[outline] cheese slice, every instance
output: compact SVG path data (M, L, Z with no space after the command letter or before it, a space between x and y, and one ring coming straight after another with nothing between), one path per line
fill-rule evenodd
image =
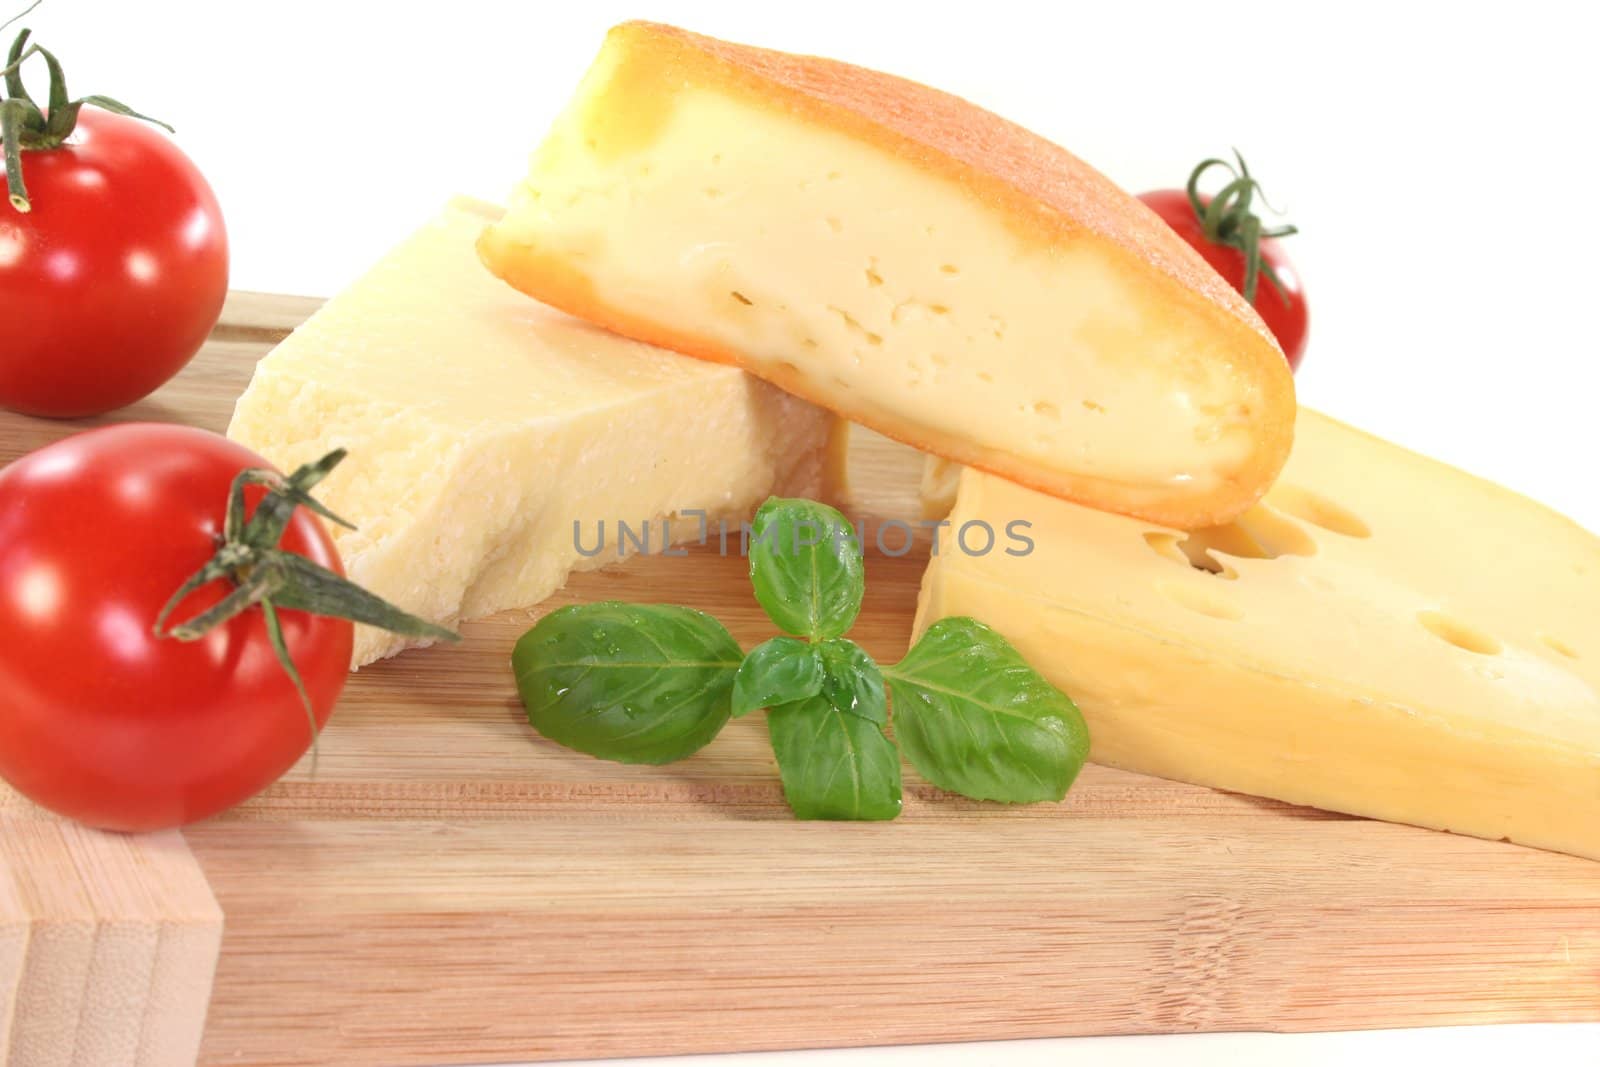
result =
M972 615L1002 630L1031 662L1078 701L1091 727L1093 760L1115 766L1311 806L1600 857L1600 540L1559 515L1505 490L1302 409L1294 455L1265 501L1230 525L1189 534L1064 503L969 469L961 474L957 503L923 584L916 627L948 615ZM997 548L977 556L986 543L982 523L1000 532ZM1032 541L1032 549L1005 534L1013 522Z
M1290 448L1295 402L1289 367L1252 308L1152 213L1069 153L962 100L904 80L834 62L732 45L661 26L631 22L613 30L573 102L537 152L504 220L485 235L480 251L495 273L540 299L623 333L713 361L731 363L897 439L1063 497L1184 527L1226 521L1255 502L1280 468Z
M536 303L486 272L473 244L498 209L458 199L262 359L234 414L228 434L285 470L342 446L350 456L318 489L319 498L358 530L331 530L351 579L407 610L444 625L539 602L561 587L570 571L600 566L638 548L647 529L652 551L699 536L702 522L748 515L768 494L817 495L833 462L834 417L731 367L716 366L621 338ZM356 634L356 667L404 648L395 636L361 626ZM617 523L627 523L632 537L620 537Z

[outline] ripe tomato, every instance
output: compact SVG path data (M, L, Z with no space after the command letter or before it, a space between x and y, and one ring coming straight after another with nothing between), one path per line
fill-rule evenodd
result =
M0 197L0 319L5 325L0 345L0 404L31 415L75 417L102 413L138 401L175 375L195 355L219 316L228 283L228 250L222 215L212 191L194 164L166 137L136 120L84 107L73 132L60 147L21 151L22 173L32 210L21 213Z
M1258 245L1262 263L1271 267L1281 285L1281 291L1262 273L1252 305L1278 341L1292 368L1297 368L1303 358L1308 334L1308 312L1305 294L1299 277L1278 239L1263 237ZM1238 248L1215 241L1206 232L1183 189L1168 189L1140 194L1139 199L1156 212L1174 231L1197 251L1225 279L1240 292L1244 293L1247 262L1245 253Z
M46 808L101 828L135 831L175 826L215 814L255 794L284 774L313 740L303 703L269 643L263 613L252 608L190 643L155 636L151 628L169 597L213 556L232 479L242 469L268 466L258 455L213 433L168 425L126 424L82 433L50 445L0 471L0 777ZM353 627L347 620L279 609L289 653L303 680L319 724L325 722L349 675ZM335 547L317 517L298 507L279 546L342 574ZM226 582L215 582L186 597L172 617L180 622L213 605L229 591Z

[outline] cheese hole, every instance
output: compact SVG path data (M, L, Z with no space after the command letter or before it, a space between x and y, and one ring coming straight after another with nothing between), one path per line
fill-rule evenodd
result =
M1308 523L1351 538L1364 539L1371 537L1372 532L1368 524L1353 512L1329 499L1304 488L1290 485L1280 485L1272 490L1266 498L1273 506Z
M830 216L825 219L828 228L835 234L841 233L843 229L842 221L838 217Z
M731 291L730 296L736 301L745 306L753 306L753 302L743 294L737 291Z
M866 328L852 315L842 308L834 305L828 305L827 309L839 317L845 327L858 336L866 340L869 345L878 346L883 344L883 337L879 334Z
M1058 406L1048 401L1037 401L1032 406L1033 412L1039 416L1053 420L1060 420L1060 410Z
M1211 555L1209 551L1186 537L1163 531L1149 531L1143 535L1145 542L1157 555L1177 564L1206 572L1228 580L1238 579L1238 572Z
M1563 640L1548 634L1539 634L1540 640L1550 649L1563 657L1574 660L1579 658L1579 654L1575 648Z
M950 275L955 275L960 273L960 268L953 264L944 264L939 268L942 273Z
M981 371L977 373L977 378L984 383L993 383L994 380L992 375L987 372Z
M1502 644L1491 635L1458 619L1437 611L1427 610L1417 614L1418 621L1433 634L1453 646L1480 655L1498 655L1502 650Z
M1081 402L1085 411L1095 414L1104 414L1106 410L1104 406L1095 401L1085 400Z
M1174 543L1194 567L1216 574L1235 576L1225 564L1215 559L1213 553L1243 559L1275 559L1285 555L1310 556L1317 552L1316 544L1299 526L1268 508L1258 505L1231 523L1194 530Z
M1244 617L1244 610L1220 592L1222 587L1207 587L1178 582L1164 582L1157 585L1158 590L1178 604L1201 615L1225 621L1238 621Z
M865 272L865 277L869 287L881 287L884 283L884 279L875 269L868 267Z

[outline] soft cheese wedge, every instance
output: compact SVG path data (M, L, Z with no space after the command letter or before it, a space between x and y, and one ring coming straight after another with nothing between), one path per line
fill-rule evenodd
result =
M1548 848L1600 859L1600 540L1568 520L1505 490L1302 409L1294 455L1266 500L1232 524L1192 535L1067 504L972 470L964 471L945 544L925 575L917 628L945 615L975 615L1003 631L1030 661L1078 701L1090 725L1094 761L1300 804ZM1002 532L1019 519L1036 545L1026 556L964 554L952 540L966 524L985 523ZM982 527L973 527L965 540L981 550Z
M1290 447L1295 405L1290 369L1253 310L1151 212L1071 154L958 98L897 78L839 63L737 46L649 23L614 28L572 103L536 154L504 220L486 233L480 248L491 269L526 293L612 329L709 360L730 363L893 437L1061 497L1186 528L1228 520L1255 502L1281 467Z
M236 409L228 435L286 469L342 446L350 455L316 493L357 531L331 530L351 579L411 612L444 625L538 602L560 588L570 571L614 562L648 524L654 551L664 547L663 520L675 542L699 537L701 509L709 518L747 516L770 493L816 495L833 460L834 417L734 368L711 365L612 335L534 302L487 273L473 246L498 209L459 199L264 357ZM363 627L356 635L355 666L392 654L405 646L393 635ZM628 523L634 539L617 537L618 522Z

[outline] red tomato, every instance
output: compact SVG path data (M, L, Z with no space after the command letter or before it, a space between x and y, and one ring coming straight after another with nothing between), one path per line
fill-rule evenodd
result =
M196 166L165 136L139 121L84 107L73 134L58 148L22 151L23 178L32 211L19 213L0 196L0 321L6 325L0 347L0 404L31 415L75 417L102 413L138 401L175 375L196 353L219 316L228 283L227 240L218 202Z
M1282 291L1267 278L1264 269L1258 285L1253 306L1276 338L1292 368L1298 368L1304 354L1308 330L1307 302L1299 277L1279 241L1264 237L1259 244L1263 263L1271 266L1282 286ZM1140 194L1139 199L1156 212L1177 234L1198 251L1217 272L1240 292L1245 291L1246 255L1237 248L1215 242L1208 238L1183 189L1168 189Z
M307 750L312 738L303 703L270 645L261 610L251 609L191 643L156 637L151 629L168 598L213 555L232 479L241 469L268 466L258 455L213 433L167 425L125 424L83 433L50 445L0 471L0 776L42 806L97 827L137 831L176 826L212 815L251 797L281 776ZM325 722L348 677L353 639L351 622L294 611L279 611L288 648L309 693L318 723ZM342 574L335 547L317 517L301 507L294 515L279 546ZM230 588L218 581L188 596L171 618L180 622L216 603Z

